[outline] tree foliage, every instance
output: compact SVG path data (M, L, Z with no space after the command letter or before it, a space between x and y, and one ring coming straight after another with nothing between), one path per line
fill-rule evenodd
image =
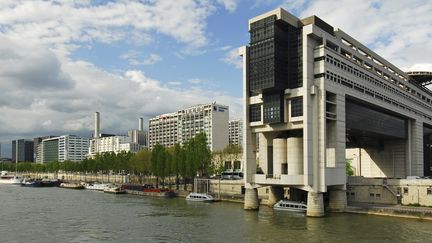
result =
M111 152L96 154L94 158L85 160L78 162L66 161L62 162L54 161L41 164L29 162L19 162L16 169L21 172L49 172L53 173L61 171L66 172L106 173L124 173L153 176L157 179L157 184L161 181L163 187L167 178L175 177L176 187L179 188L181 178L186 189L186 182L192 182L196 176L206 177L213 171L211 164L212 155L207 145L207 138L205 133L199 133L183 145L177 144L171 148L166 148L158 143L151 151L146 149L142 150L135 154L128 152L115 153ZM15 163L1 163L1 170L15 171ZM237 149L233 147L228 147L229 152Z

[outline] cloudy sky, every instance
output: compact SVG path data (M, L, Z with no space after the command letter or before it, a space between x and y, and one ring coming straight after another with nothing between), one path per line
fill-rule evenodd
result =
M432 2L428 0L386 0L382 1L356 0L320 1L274 0L180 0L104 1L100 0L34 1L0 0L0 140L3 157L10 156L11 139L50 135L74 134L90 136L93 124L93 113L100 110L102 122L101 127L103 132L125 134L128 130L137 128L138 117L147 118L194 104L216 101L230 106L230 116L235 119L241 115L241 70L236 48L248 43L247 20L277 7L282 7L300 17L305 17L315 14L335 27L342 29L403 70L421 70L432 71Z

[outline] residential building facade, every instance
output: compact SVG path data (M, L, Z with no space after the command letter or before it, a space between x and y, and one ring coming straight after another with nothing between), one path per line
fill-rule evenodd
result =
M243 130L243 123L241 119L236 119L238 120L230 120L229 123L229 144L233 144L242 146Z
M229 110L228 106L221 105L214 103L197 105L171 113L160 115L149 120L149 147L151 148L157 144L160 144L169 147L174 145L177 143L183 144L200 132L204 132L207 137L207 144L212 151L222 150L228 143L228 128Z
M82 161L86 158L89 148L89 138L81 137L73 135L64 135L58 137L50 138L42 140L42 163L48 163L46 162L56 161L63 162L67 160L69 161L76 162Z

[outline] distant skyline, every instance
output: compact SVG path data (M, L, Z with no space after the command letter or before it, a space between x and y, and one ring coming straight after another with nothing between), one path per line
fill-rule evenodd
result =
M230 118L241 118L242 73L241 61L237 54L237 48L249 43L248 19L278 7L282 7L300 18L316 15L336 28L340 28L404 71L432 71L432 14L432 4L429 0L417 1L367 1L342 0L338 1L256 0L229 0L125 1L28 1L4 0L0 3L0 129L1 156L10 157L12 139L31 138L39 136L72 134L91 136L93 128L93 116L95 111L101 112L101 130L105 133L123 134L138 127L138 117L144 117L146 126L149 118L196 104L215 102L230 106Z

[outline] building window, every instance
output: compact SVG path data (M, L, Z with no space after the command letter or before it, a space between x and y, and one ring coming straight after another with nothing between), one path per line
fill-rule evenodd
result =
M374 199L375 195L374 193L370 193L370 199Z
M283 104L282 102L283 98L283 94L279 93L275 93L277 94L268 94L264 95L263 114L265 124L266 123L279 123L283 121Z
M404 194L408 194L408 187L404 187L403 192Z
M249 118L250 122L262 121L261 120L261 105L250 105L249 108Z
M381 199L381 195L377 193L376 195L375 193L375 198L376 200L380 200Z
M432 195L432 188L427 188L427 195Z
M291 117L298 117L303 116L303 97L298 97L291 99Z

